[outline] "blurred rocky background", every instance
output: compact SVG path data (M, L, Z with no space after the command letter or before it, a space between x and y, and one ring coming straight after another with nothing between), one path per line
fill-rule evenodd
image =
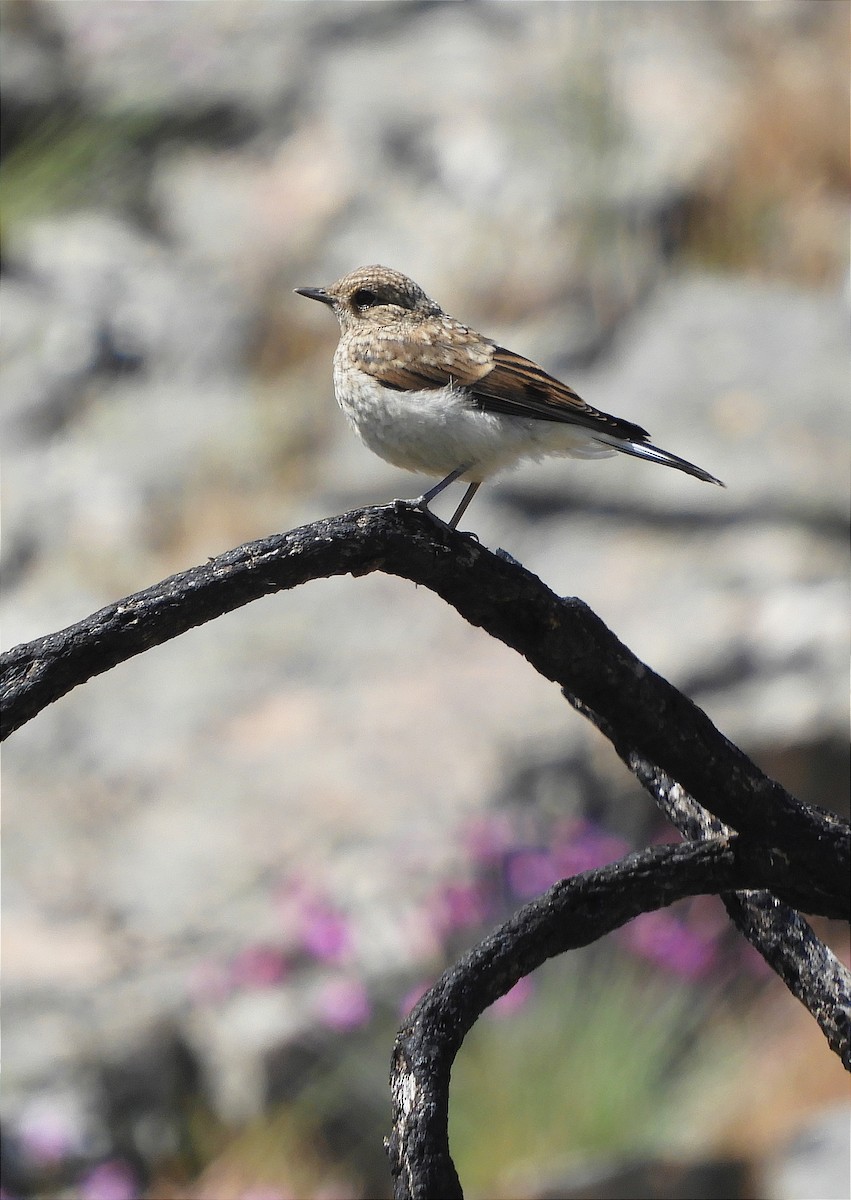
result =
M702 705L727 735L801 798L840 808L848 799L848 16L846 0L709 3L569 3L0 0L3 527L3 646L61 628L108 602L244 541L351 507L419 493L424 483L371 457L346 429L330 387L336 323L291 292L376 261L404 270L453 313L563 376L595 405L648 427L658 442L724 478L727 492L629 459L529 465L482 490L463 524L519 559L560 593L581 595L634 651ZM419 588L377 576L325 581L254 604L125 664L59 701L7 742L4 757L4 1196L255 1200L388 1195L381 1138L388 1128L387 1061L399 1010L459 950L551 880L669 834L608 747L531 668ZM847 1196L847 1093L842 1072L807 1015L727 935L719 904L702 900L540 974L480 1031L457 1065L453 1142L471 1196ZM843 956L841 934L819 927Z

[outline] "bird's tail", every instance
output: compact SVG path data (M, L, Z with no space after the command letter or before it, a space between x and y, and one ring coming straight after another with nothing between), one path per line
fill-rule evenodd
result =
M613 447L620 452L679 470L696 478L722 487L726 486L722 481L688 461L649 442L620 439L611 435L597 434L595 439Z

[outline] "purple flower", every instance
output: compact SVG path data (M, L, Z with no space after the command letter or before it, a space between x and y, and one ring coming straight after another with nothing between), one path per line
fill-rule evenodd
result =
M603 830L587 822L577 822L557 834L554 855L560 877L567 877L600 867L616 861L629 852L629 844L624 840L609 834Z
M405 994L399 1006L400 1015L405 1016L410 1013L417 1003L428 990L431 985L428 983L420 982L409 989Z
M486 867L501 861L507 849L513 844L514 838L511 822L506 814L491 814L470 821L466 827L463 837L469 858L476 866Z
M484 888L475 882L462 884L446 884L437 890L431 901L431 912L433 925L441 936L446 936L467 928L481 924L488 914L489 906Z
M32 1161L42 1166L47 1166L58 1163L79 1149L81 1138L80 1131L70 1113L64 1110L60 1104L50 1099L35 1100L24 1112L17 1130L23 1152Z
M642 914L623 929L623 938L629 949L638 955L685 980L692 981L704 976L716 961L716 949L713 941L700 933L690 929L670 913L661 911Z
M261 989L277 985L287 976L288 965L284 954L279 948L259 945L248 947L236 956L231 966L231 977L236 987Z
M78 1185L79 1194L82 1200L138 1200L140 1193L139 1182L129 1165L120 1160L109 1160L96 1166L81 1179Z
M522 899L540 895L561 878L562 874L548 850L534 848L520 849L509 856L506 863L506 879L509 887L515 896Z
M495 1001L490 1010L492 1014L502 1017L513 1015L525 1006L534 993L534 987L531 977L524 976L506 993Z
M327 980L317 997L316 1010L323 1023L336 1030L345 1031L360 1027L367 1023L371 1014L370 1001L365 987L359 980L340 977Z
M351 928L349 920L341 913L330 905L320 900L312 900L306 904L302 910L300 936L303 948L310 956L319 961L334 964L342 963L350 957L352 944Z

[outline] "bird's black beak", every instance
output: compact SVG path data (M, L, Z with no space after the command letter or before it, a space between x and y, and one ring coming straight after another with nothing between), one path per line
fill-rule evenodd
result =
M328 305L333 305L334 299L322 288L303 287L294 289L295 293Z

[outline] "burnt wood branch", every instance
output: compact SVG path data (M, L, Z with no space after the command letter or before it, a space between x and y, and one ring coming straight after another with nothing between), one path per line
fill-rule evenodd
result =
M847 1070L851 1071L851 971L820 939L794 906L806 907L806 899L801 903L787 890L785 900L763 889L721 893L721 898L733 923L814 1017L830 1045ZM732 830L697 804L671 777L636 755L629 755L626 761L630 769L652 796L666 816L684 837L692 841L722 838L730 835Z
M509 556L490 552L470 536L453 531L435 517L402 501L390 505L353 511L243 545L112 604L72 626L10 650L0 658L0 709L5 737L76 686L147 649L261 597L323 577L379 571L408 579L433 590L470 622L518 651L545 677L558 683L574 704L609 735L620 755L637 754L669 775L705 809L746 838L774 847L796 864L802 891L811 897L807 912L847 913L851 889L851 842L846 824L796 800L718 731L703 711L633 655L581 600L559 597Z
M749 842L735 836L646 849L617 863L564 880L521 909L443 974L409 1014L396 1037L391 1068L393 1123L387 1147L394 1179L394 1200L456 1200L464 1195L449 1151L448 1132L450 1069L467 1033L487 1007L548 959L593 942L644 912L655 911L687 896L784 886L777 877L778 861Z

